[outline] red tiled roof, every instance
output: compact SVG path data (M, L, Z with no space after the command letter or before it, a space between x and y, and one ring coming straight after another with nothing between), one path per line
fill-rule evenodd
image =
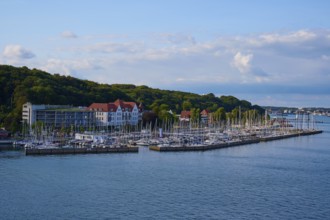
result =
M204 109L200 114L204 116L207 116L209 113L210 112L206 109Z
M91 104L88 108L88 110L96 111L109 112L117 111L117 108L120 106L124 111L124 109L128 109L129 111L133 111L132 110L136 104L135 102L125 102L119 99L118 99L113 103L95 103Z
M119 99L117 99L114 103L118 108L119 106L123 109L129 109L129 111L133 111L132 110L136 104L135 102L125 102Z
M180 117L183 118L190 118L191 114L190 111L184 111L186 110L182 111Z
M108 104L106 103L95 103L91 104L88 108L88 110L97 111L105 112L109 112L110 109Z

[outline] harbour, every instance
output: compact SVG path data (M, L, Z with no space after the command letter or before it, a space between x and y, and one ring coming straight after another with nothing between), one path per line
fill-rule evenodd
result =
M330 216L330 1L161 1L11 1L0 1L1 14L0 57L0 220L60 220L64 219L101 220L195 220L327 220Z
M237 133L230 136L226 133L218 133L216 137L211 133L206 134L200 131L196 134L192 133L182 133L178 138L178 134L166 137L158 138L144 138L136 140L137 138L141 138L141 136L136 136L128 135L128 137L123 143L119 143L118 140L106 135L86 134L82 136L87 138L90 140L79 140L75 139L66 142L65 146L61 146L57 144L50 143L46 144L38 143L33 144L26 142L22 142L24 145L25 155L52 155L75 154L115 153L139 153L139 147L147 146L149 150L161 152L180 151L203 151L212 150L244 145L260 143L302 136L313 135L322 133L322 130L292 130L284 133L275 133L274 131L265 135L263 131L258 133L248 134ZM115 143L111 143L111 140L115 140ZM12 144L18 142L9 142ZM211 132L208 129L207 132ZM187 140L193 140L190 142Z
M32 133L27 137L20 140L14 141L14 139L7 140L6 144L12 144L16 147L24 149L26 155L53 155L76 154L115 153L138 153L141 146L148 147L149 150L161 152L182 151L205 151L259 143L302 136L313 135L322 133L322 130L316 128L316 123L307 116L308 120L298 120L300 117L293 118L288 117L286 118L275 118L268 120L263 120L250 121L244 125L239 122L235 124L210 124L208 127L198 123L168 124L164 126L158 127L147 126L138 130L131 131L123 128L118 131L109 132L91 131L73 133L69 136L58 135L54 135L54 132L46 132L50 129L43 129L46 130L38 133Z
M320 130L316 130L314 131L307 131L290 134L276 136L264 137L259 137L261 138L256 137L251 139L226 142L222 143L209 145L185 146L173 146L175 147L167 146L168 147L160 146L150 146L149 149L152 150L161 152L176 151L204 151L218 149L231 147L245 145L271 141L302 136L319 134L323 132Z

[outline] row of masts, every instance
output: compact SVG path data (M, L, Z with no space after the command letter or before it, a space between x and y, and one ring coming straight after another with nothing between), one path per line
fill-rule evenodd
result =
M46 127L40 124L32 129L23 128L23 139L31 141L45 143L45 142L50 143L56 142L65 145L67 141L73 139L76 133L86 133L108 135L117 139L118 141L126 143L140 139L147 139L169 137L173 137L177 139L181 139L184 137L196 137L204 141L210 137L210 135L220 135L225 133L234 136L240 136L247 134L270 135L280 133L284 133L302 130L315 130L315 121L313 115L307 114L297 114L295 118L284 118L277 119L279 124L275 126L276 118L270 118L267 113L263 116L257 115L250 111L242 121L240 110L238 118L223 120L215 120L211 123L206 123L199 121L179 121L167 120L151 122L143 125L142 122L134 126L130 125L120 126L116 127L112 126L95 126L85 130L84 132L79 126L72 126L69 128L55 129L52 127Z

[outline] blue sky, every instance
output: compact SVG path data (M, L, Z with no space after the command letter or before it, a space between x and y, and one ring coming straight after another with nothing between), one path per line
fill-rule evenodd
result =
M311 106L330 107L330 1L312 0L303 1L293 0L289 1L277 0L262 1L256 0L247 1L239 0L228 1L216 0L168 0L164 1L148 0L123 0L119 1L103 0L86 1L70 0L45 1L39 0L1 0L0 5L1 10L0 19L0 63L18 66L25 66L104 83L129 83L163 89L180 90L203 94L212 92L217 95L233 95L260 105L306 107Z

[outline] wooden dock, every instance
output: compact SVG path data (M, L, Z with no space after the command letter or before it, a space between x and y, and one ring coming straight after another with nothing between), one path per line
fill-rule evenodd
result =
M155 146L150 146L149 149L152 150L162 152L184 151L202 151L218 149L231 147L244 145L257 143L271 141L301 136L319 134L323 132L320 130L316 130L314 131L307 131L291 134L282 135L276 136L264 137L260 138L256 137L254 139L246 140L235 141L220 143L219 144L194 146L178 146L174 147L168 146L169 147Z

